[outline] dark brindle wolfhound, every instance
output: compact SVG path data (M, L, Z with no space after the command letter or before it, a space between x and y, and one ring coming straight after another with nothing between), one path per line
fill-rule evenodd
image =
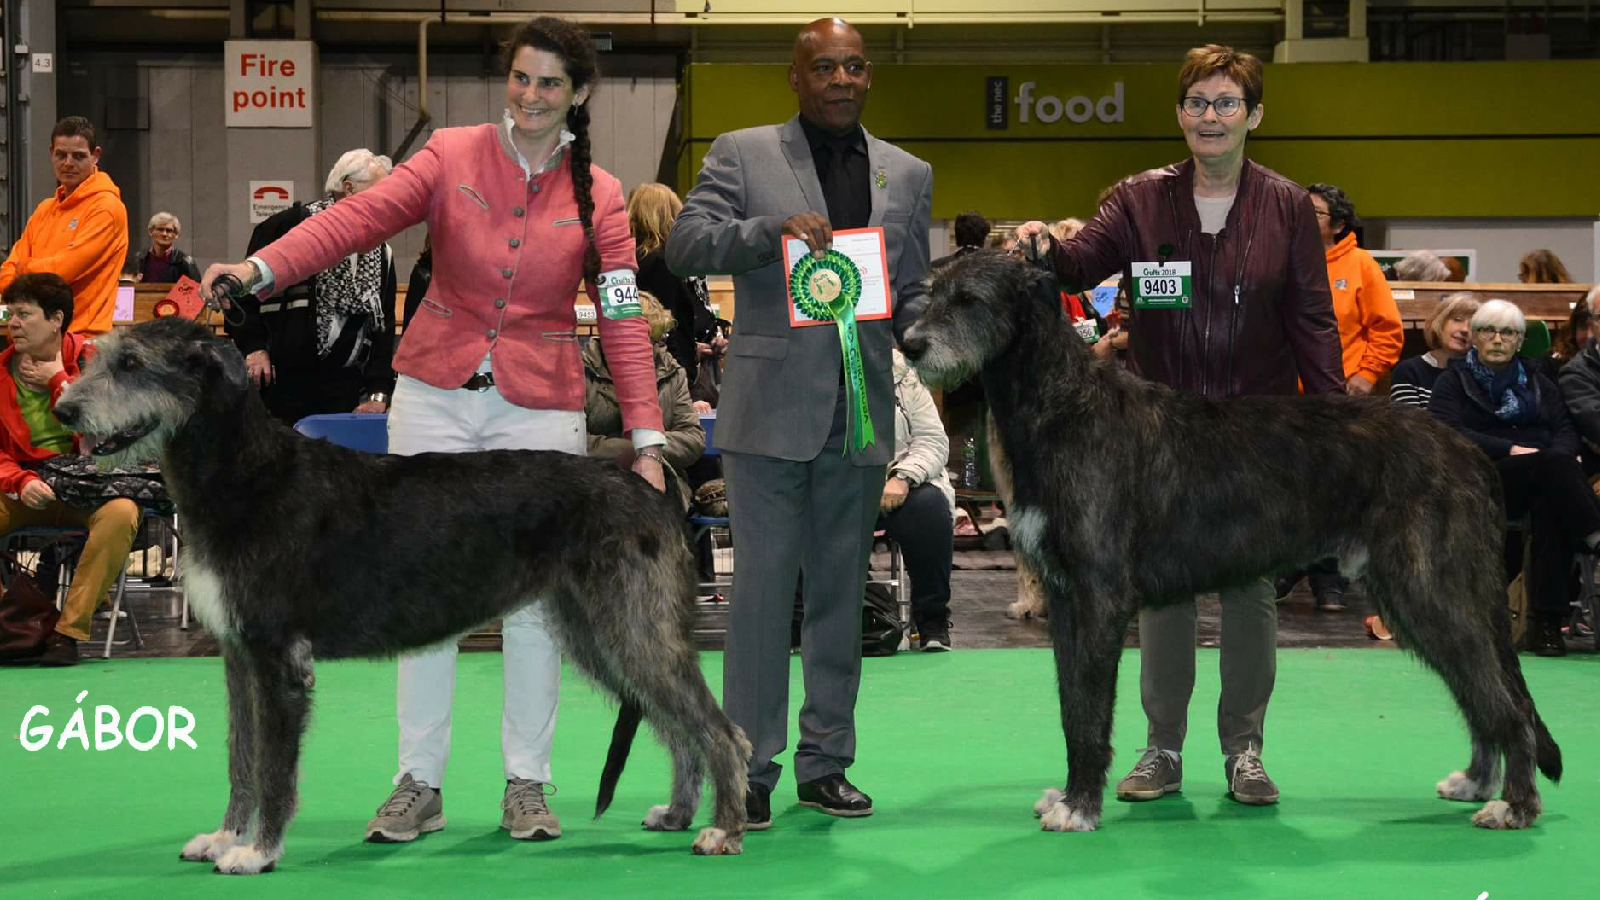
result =
M1510 639L1502 565L1503 513L1496 471L1472 443L1423 412L1378 399L1255 397L1215 402L1153 384L1096 361L1062 316L1054 280L1034 267L991 254L975 254L941 271L926 310L904 335L903 348L923 378L944 385L979 374L1011 469L1015 508L1008 513L1019 548L1040 574L1048 599L1068 762L1065 791L1050 790L1035 808L1047 830L1092 830L1099 822L1108 763L1116 671L1128 622L1140 607L1190 601L1194 593L1243 583L1325 557L1337 557L1346 575L1364 575L1368 595L1400 642L1443 677L1465 717L1473 743L1470 765L1438 783L1441 798L1472 801L1489 799L1505 763L1504 791L1471 817L1474 824L1497 829L1529 827L1541 811L1534 768L1556 781L1561 773L1560 751L1535 710Z
M313 658L381 657L445 641L537 600L546 604L557 637L572 663L623 703L601 784L597 814L607 806L642 713L671 750L674 778L671 804L652 809L644 825L659 830L687 829L699 802L704 767L716 786L714 821L693 843L697 854L739 853L745 826L747 741L721 711L702 677L691 640L694 567L677 512L643 480L606 462L556 452L500 451L464 454L366 455L302 436L270 419L234 347L190 321L171 316L112 335L55 407L56 413L106 464L157 456L182 516L185 543L184 584L190 604L222 646L229 695L230 797L220 830L195 836L182 850L182 859L214 861L219 872L255 873L274 866L295 807L298 759L309 716Z

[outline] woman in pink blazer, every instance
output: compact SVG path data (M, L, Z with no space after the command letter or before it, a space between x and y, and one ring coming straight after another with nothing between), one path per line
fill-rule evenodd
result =
M618 179L591 164L587 103L597 77L597 54L586 31L562 20L543 16L522 27L507 46L506 112L501 123L436 130L425 146L380 183L314 217L243 263L211 266L202 283L208 293L217 275L232 274L262 297L278 282L292 284L415 223L427 221L433 247L433 280L395 354L397 384L389 412L389 451L401 454L511 448L585 453L584 382L573 299L581 282L597 305L599 331L608 351L623 419L637 453L633 469L661 489L663 437L648 328L637 307L634 248ZM555 839L561 830L545 799L561 662L538 603L503 621L505 690L502 744L507 783L501 825L519 839ZM407 841L445 826L440 793L448 754L457 646L406 655L400 662L398 696L400 748L396 787L366 829L368 841Z

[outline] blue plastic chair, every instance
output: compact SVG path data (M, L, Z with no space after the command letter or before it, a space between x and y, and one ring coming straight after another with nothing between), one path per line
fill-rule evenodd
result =
M697 542L704 532L713 527L727 527L730 520L726 517L701 516L692 514L688 517L690 523L695 529L695 538ZM714 428L717 419L715 415L701 415L700 423L705 433L705 446L702 455L709 457L719 456L720 452L716 447L714 441Z
M303 418L296 423L295 428L299 433L312 438L326 440L343 447L367 453L385 454L388 446L387 415L383 413L369 414L344 413L314 415Z
M727 517L704 516L691 513L687 519L694 531L694 543L698 544L711 529L719 527L726 528L730 525ZM714 429L716 421L716 415L701 415L700 423L705 433L706 441L702 456L714 457L721 455L714 443ZM709 590L714 594L727 587L729 583L719 582L714 577L711 582L701 583L700 588Z

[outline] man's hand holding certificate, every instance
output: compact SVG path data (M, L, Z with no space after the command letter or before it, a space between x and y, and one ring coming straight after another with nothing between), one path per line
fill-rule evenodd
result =
M835 324L840 338L849 409L846 453L863 450L875 442L875 433L867 402L857 325L858 320L886 319L891 315L884 237L882 228L834 230L830 247L819 258L807 242L793 237L785 239L785 259L788 267L789 313L791 327Z

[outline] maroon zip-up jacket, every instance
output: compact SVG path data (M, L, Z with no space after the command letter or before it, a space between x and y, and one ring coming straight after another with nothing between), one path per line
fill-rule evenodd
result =
M1216 399L1239 395L1296 394L1300 382L1308 394L1341 392L1344 384L1339 334L1327 278L1324 250L1308 193L1297 184L1246 159L1233 205L1221 233L1203 234L1193 195L1195 161L1191 160L1142 173L1120 182L1097 214L1075 238L1063 244L1052 241L1049 259L1065 290L1076 291L1092 287L1117 270L1130 279L1133 263L1191 261L1194 290L1191 309L1133 309L1129 327L1131 358L1137 373L1154 381Z

